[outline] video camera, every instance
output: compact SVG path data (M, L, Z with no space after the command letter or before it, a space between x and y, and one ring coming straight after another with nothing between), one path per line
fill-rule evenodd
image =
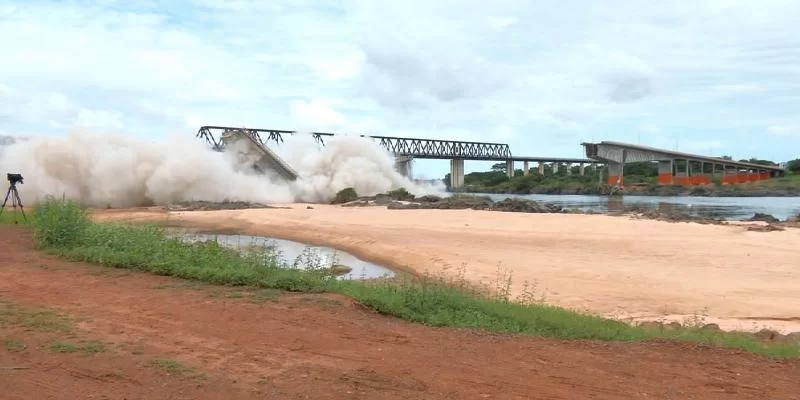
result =
M22 175L17 173L13 174L11 173L7 173L7 178L9 182L12 186L18 184L16 183L24 184L23 179L24 179Z

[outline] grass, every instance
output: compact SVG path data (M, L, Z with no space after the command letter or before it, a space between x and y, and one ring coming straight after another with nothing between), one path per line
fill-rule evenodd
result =
M63 341L54 341L47 347L51 352L62 353L74 353L78 352L89 355L106 351L106 347L102 342L96 341L88 341L80 343L74 343Z
M15 223L15 221L19 224L29 224L33 216L31 210L26 207L25 212L25 216L18 210L15 212L8 203L5 208L0 215L0 224L11 224Z
M4 340L4 347L10 352L20 352L24 351L27 347L22 341L16 339L10 338L8 338Z
M46 332L67 333L71 332L74 326L74 321L67 316L52 311L22 307L12 303L0 301L0 327L11 326L21 326L27 329L42 332Z
M535 290L528 291L519 299L510 299L511 274L499 273L495 290L488 292L470 287L463 279L450 280L430 277L414 280L353 281L336 279L327 268L300 269L281 265L272 250L265 248L261 250L251 249L243 254L213 242L188 244L167 236L160 227L101 223L93 223L75 202L50 198L37 205L36 214L33 224L36 241L41 248L67 258L221 285L246 286L265 299L276 298L281 291L312 292L339 292L381 313L432 326L473 328L490 331L507 332L563 339L583 339L629 341L663 338L737 348L772 357L800 357L800 346L760 342L750 334L728 333L692 327L675 330L631 326L622 322L584 314L535 301Z
M170 375L175 375L186 376L199 379L205 379L205 375L197 371L193 368L185 365L176 360L168 359L154 359L149 365L153 367L161 370Z

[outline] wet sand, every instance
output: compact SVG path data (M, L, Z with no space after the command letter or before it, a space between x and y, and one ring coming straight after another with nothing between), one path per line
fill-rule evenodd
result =
M267 236L338 248L370 261L419 273L444 274L455 278L462 270L466 279L495 286L499 271L512 272L512 296L519 296L525 282L536 286L535 296L553 304L621 319L682 321L688 318L704 318L705 322L718 324L724 329L756 329L767 327L783 332L800 331L800 269L797 258L800 241L800 229L766 233L747 231L745 227L666 222L599 215L531 214L460 210L388 210L383 207L351 208L324 205L288 204L287 208L182 212L118 210L97 210L94 217L101 219L171 220L202 228Z

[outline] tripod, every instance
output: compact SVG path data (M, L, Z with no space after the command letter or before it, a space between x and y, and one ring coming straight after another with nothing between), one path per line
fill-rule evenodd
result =
M25 214L23 205L16 187L16 183L11 183L8 190L4 201L2 207L0 207L0 214L1 216L9 199L9 196L12 200L12 207L14 211L14 223L17 224L18 223L17 218L16 209L18 205L25 221L27 221L27 218Z

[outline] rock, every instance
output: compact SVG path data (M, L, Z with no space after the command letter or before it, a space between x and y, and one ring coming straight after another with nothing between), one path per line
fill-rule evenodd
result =
M773 216L773 215L761 213L755 213L753 217L752 217L747 221L761 221L766 222L771 224L780 222L780 220Z
M416 201L424 203L438 202L442 199L441 197L433 195L427 195L416 198Z
M374 203L368 200L355 200L353 201L352 201L341 204L342 207L364 207L369 206L374 204Z
M392 202L392 198L389 195L385 194L379 194L374 197L374 201L375 205L387 205Z
M349 274L352 270L352 268L346 265L340 264L333 264L330 269L333 274L337 276L342 275Z
M563 208L551 204L541 203L531 200L507 198L492 205L491 210L499 211L514 212L539 213L548 213L561 212Z
M762 329L754 334L754 336L762 340L769 341L774 341L781 338L783 335L780 334L780 333L773 330L767 329Z
M311 206L307 206L306 209L313 209L315 208Z
M358 199L358 195L352 186L347 188L343 189L337 193L335 197L331 202L331 204L343 204L348 203L354 201Z
M198 211L221 210L249 209L256 208L278 208L260 203L253 203L241 201L224 201L220 202L200 201L185 201L162 207L171 211Z

